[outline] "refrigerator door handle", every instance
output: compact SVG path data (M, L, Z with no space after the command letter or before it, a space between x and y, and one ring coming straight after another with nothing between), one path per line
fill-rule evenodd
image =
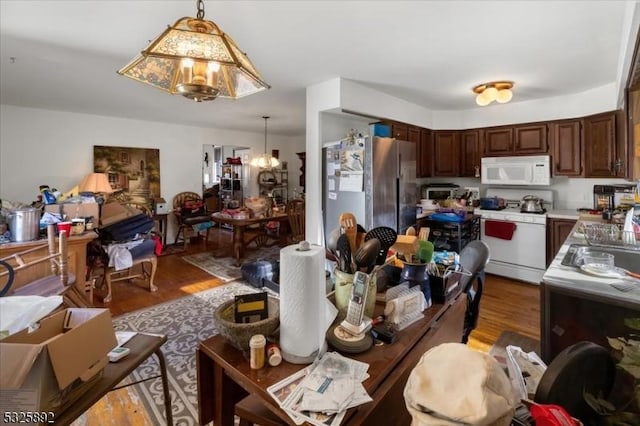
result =
M398 172L398 177L402 178L403 177L402 166L401 168L402 162L402 155L399 151L397 158L398 163L396 167L397 167L396 169Z

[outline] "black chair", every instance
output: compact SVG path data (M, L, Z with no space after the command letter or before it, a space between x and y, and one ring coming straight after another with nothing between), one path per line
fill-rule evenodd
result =
M490 258L490 250L486 243L480 240L475 240L467 244L460 253L460 262L462 269L466 274L461 275L460 284L463 292L467 293L467 308L465 314L463 329L462 343L466 344L472 330L476 328L479 314L479 306L483 291L485 274L485 267Z

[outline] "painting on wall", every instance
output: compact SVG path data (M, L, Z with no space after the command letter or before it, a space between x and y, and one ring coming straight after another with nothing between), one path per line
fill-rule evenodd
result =
M128 147L94 146L94 172L106 173L114 193L109 198L115 197L118 201L135 204L151 205L154 198L160 198L161 194L160 187L160 172L159 149L133 148Z

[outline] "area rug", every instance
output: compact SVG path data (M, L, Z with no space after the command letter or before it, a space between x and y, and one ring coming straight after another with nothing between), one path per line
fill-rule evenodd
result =
M517 333L509 330L505 330L500 335L497 340L491 348L489 354L504 368L506 368L507 360L506 347L510 345L519 347L525 352L534 352L540 356L540 342L537 340Z
M167 335L168 340L162 347L166 363L170 392L172 401L174 425L189 426L198 424L196 364L195 351L200 341L208 339L218 333L213 318L213 313L217 306L239 294L245 294L261 291L240 281L236 281L208 290L120 316L113 320L116 331L134 331ZM154 424L166 424L162 386L161 379L156 379L136 385L137 390ZM133 382L160 374L156 357L152 356L129 376Z
M229 256L223 257L216 257L210 252L202 252L197 254L187 255L180 258L191 264L226 282L238 279L242 277L241 271L240 267L234 266L235 258ZM246 254L242 262L249 262L261 259L268 260L279 260L280 246L265 247L257 250L247 250Z

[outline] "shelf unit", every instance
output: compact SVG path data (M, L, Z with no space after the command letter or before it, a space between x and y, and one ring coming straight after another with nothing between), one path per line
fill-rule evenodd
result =
M230 200L238 200L242 206L243 198L242 175L242 164L222 164L220 167L220 188L219 192L221 200L221 206L226 207L226 203Z
M260 189L260 195L265 196L273 195L274 201L278 204L286 204L288 201L288 170L284 169L273 169L268 171L275 175L276 184L273 186L262 186L259 181Z
M471 241L476 240L480 238L480 215L468 215L463 222L448 222L432 220L427 217L417 220L418 227L430 227L429 239L434 245L435 250L442 251L440 250L454 251L458 253Z

